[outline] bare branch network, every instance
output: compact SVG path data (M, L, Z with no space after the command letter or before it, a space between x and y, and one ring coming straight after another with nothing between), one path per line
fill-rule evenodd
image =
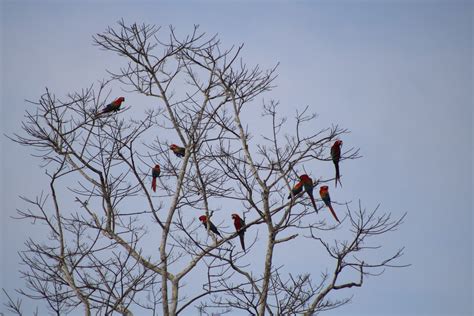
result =
M388 267L398 267L403 248L388 255L382 253L376 237L398 229L404 217L396 218L377 209L369 211L359 204L354 211L346 204L338 204L341 225L326 213L327 198L316 199L314 206L306 192L333 183L334 178L325 179L313 174L315 181L304 182L300 176L318 168L333 168L330 148L347 131L336 126L315 131L315 116L306 109L296 113L294 124L278 115L278 102L272 101L263 104L263 118L270 128L246 125L244 112L255 114L257 97L272 89L277 67L267 70L249 66L240 58L242 46L224 49L217 37L208 37L196 27L190 35L180 38L171 27L166 32L153 25L127 25L121 20L117 26L95 36L94 43L102 49L120 55L128 63L118 71L110 72L111 79L59 99L48 89L27 113L22 125L23 133L11 136L15 142L33 148L49 180L49 186L36 198L21 197L30 207L18 212L20 218L45 225L45 240L28 239L20 255L23 265L21 272L27 286L17 290L21 296L46 302L50 311L59 316L81 308L85 314L159 315L196 314L211 315L235 312L252 315L311 315L341 306L351 299L344 295L329 295L340 290L363 286L366 275L379 275ZM331 266L319 275L291 273L275 258L275 251L286 243L311 242L314 251ZM137 105L120 106L127 98L110 101L112 84L147 97L153 107L145 110ZM17 314L22 314L21 302L5 292L8 309ZM350 148L339 153L341 162L358 158L358 149ZM290 255L303 258L305 254L295 252ZM231 228L231 213L236 226Z

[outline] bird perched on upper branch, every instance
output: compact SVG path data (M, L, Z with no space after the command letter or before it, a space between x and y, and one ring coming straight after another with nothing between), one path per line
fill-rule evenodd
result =
M245 226L245 222L239 215L234 213L231 216L234 221L234 226L239 235L240 242L243 250L246 251L245 244L244 236L246 231L246 228L242 228Z
M171 143L170 148L176 156L180 157L184 157L185 155L185 148L175 145L177 144L172 144Z
M338 180L341 186L342 186L342 184L340 180L339 166L339 162L341 157L341 147L343 143L341 140L336 140L332 147L331 148L331 154L332 160L335 166L336 173L335 180L335 186L337 187Z
M209 228L212 232L221 237L222 237L221 235L214 224L209 220L208 220L206 215L203 215L199 217L199 219L202 223L206 229L207 231L207 224L209 221Z
M100 113L99 111L99 115L102 114L113 112L115 112L119 110L122 103L123 101L124 103L125 99L124 97L119 97L109 104L105 106L105 107Z
M330 210L333 216L336 220L336 221L340 223L340 222L333 208L332 208L330 196L328 190L328 186L321 186L319 191L321 198L325 204Z
M314 199L313 192L314 184L313 186L313 181L308 175L304 174L300 176L301 183L302 183L306 192L309 196L313 206L316 212L318 212L318 210Z
M160 175L161 170L159 165L157 163L152 169L152 189L155 193L156 191L156 183L157 179Z
M293 193L294 197L295 196L301 192L302 192L303 188L303 183L304 182L300 181L295 184L295 185L292 189L289 195L288 194L288 199L290 199Z

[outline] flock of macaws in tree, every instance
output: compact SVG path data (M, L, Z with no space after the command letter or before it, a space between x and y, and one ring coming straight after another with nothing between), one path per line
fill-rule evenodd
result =
M288 196L288 200L305 190L308 195L315 210L318 214L318 210L313 195L314 184L312 179L306 174L304 174L299 176L300 181L296 183ZM337 188L337 183L342 184L340 180L339 165L341 154L341 147L343 143L341 140L336 140L332 146L330 152L332 160L335 166L335 185ZM246 250L245 246L244 235L246 231L245 222L239 215L234 213L231 216L234 222L234 226L239 235L241 246L244 251ZM337 222L340 223L340 222L332 206L328 188L328 186L324 185L320 187L319 193L322 200L329 209L331 213ZM118 111L122 103L125 99L124 97L120 97L104 107L104 109L97 115ZM203 215L198 218L207 230L209 224L209 230L218 236L222 237L216 226L209 220L206 215ZM156 193L156 183L161 171L160 167L157 163L152 169L152 190ZM177 157L185 157L186 149L175 144L171 144L169 148Z

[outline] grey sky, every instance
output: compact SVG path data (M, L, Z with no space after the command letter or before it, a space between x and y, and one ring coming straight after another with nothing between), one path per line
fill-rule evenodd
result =
M276 89L264 97L280 100L282 114L293 115L294 107L310 106L319 116L317 129L337 123L353 132L344 139L344 145L360 147L364 158L341 165L344 187L337 191L338 198L355 203L360 199L368 209L382 203L382 208L398 215L409 212L403 227L382 241L388 250L407 246L401 263L412 263L410 268L388 271L381 277L367 279L363 288L347 291L348 295L354 294L353 303L326 314L331 315L469 315L473 313L472 163L473 3L466 1L337 1L261 2L257 4L247 1L194 1L173 3L103 1L96 3L89 1L69 3L51 2L1 1L1 133L11 134L19 131L26 104L23 99L37 100L47 86L59 96L87 86L106 76L105 69L116 69L118 59L92 45L91 37L123 17L126 22L143 22L166 26L172 23L182 35L198 23L203 31L219 34L225 45L245 43L244 57L248 63L270 67L280 61ZM32 152L1 137L1 236L0 285L9 290L22 284L18 271L18 252L28 235L44 238L41 227L12 219L16 209L24 206L17 195L36 196L47 183L38 161L28 155ZM281 253L277 257L301 271L312 271L314 264L309 260L293 262ZM319 171L326 176L333 169Z

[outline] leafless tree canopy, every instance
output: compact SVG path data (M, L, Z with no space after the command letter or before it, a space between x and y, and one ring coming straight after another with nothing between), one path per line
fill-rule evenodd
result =
M217 37L209 37L196 27L190 35L180 38L173 28L162 29L152 25L127 25L122 21L116 26L94 36L94 43L106 52L119 54L126 63L122 68L110 72L110 79L60 98L48 90L33 105L22 125L23 132L11 137L14 141L32 148L50 180L47 188L36 198L21 197L30 206L19 212L19 217L45 226L45 238L41 240L28 239L20 256L23 264L21 273L27 285L17 291L23 296L45 302L54 314L63 315L73 310L84 310L85 314L174 315L182 313L219 314L238 310L249 315L311 315L343 305L350 300L350 289L331 297L338 290L362 286L366 275L378 275L387 268L401 266L398 261L403 249L387 254L377 243L377 237L397 229L404 218L392 218L390 214L342 203L337 206L343 223L327 222L315 210L304 192L288 198L288 193L302 173L313 174L315 190L323 183L332 184L334 179L322 179L310 166L333 168L328 148L347 131L336 126L316 130L316 117L305 107L290 120L278 116L278 101L262 102L262 94L273 89L277 67L267 70L245 64L240 56L243 46L223 48ZM293 274L275 260L274 251L284 243L313 242L313 250L334 264L324 273ZM126 103L117 113L98 114L118 92L111 93L114 83L126 91L125 96L135 93L145 96L149 107ZM244 216L248 233L246 251L241 250L237 233L231 223L231 212ZM196 219L204 214L212 221L215 214L224 214L228 221L213 221L223 236L217 236ZM161 167L156 193L150 189L151 168L158 163ZM268 129L244 123L249 113L261 115ZM358 149L350 148L342 151L342 165L358 157ZM5 292L10 310L21 315L21 302ZM184 158L176 157L168 147L174 143L185 148ZM260 260L259 264L248 264L249 255ZM324 203L317 198L318 209L325 209ZM296 252L293 256L305 256Z

